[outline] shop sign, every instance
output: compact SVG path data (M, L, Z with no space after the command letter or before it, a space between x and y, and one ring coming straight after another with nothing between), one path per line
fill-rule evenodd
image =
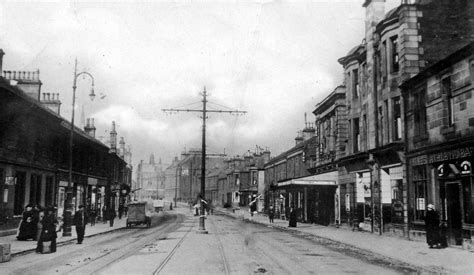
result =
M463 175L467 175L471 174L472 170L471 167L471 163L469 161L465 161L461 163L461 174Z
M460 149L455 149L453 150L435 153L428 156L428 163L444 162L444 161L456 159L469 157L473 155L472 154L473 148L458 148Z
M88 177L88 185L90 185L94 186L98 184L98 179L94 178Z
M68 187L68 182L66 181L59 181L59 186L62 187Z
M440 165L439 165L437 169L438 173L438 177L443 177L445 174L445 166L446 165L442 164Z
M16 177L8 176L9 177L5 177L5 185L16 185L17 178Z
M420 155L422 156L415 157L410 159L410 162L411 166L418 166L427 164L427 155Z

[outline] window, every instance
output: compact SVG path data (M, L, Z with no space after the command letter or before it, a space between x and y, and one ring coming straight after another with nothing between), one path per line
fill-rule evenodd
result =
M239 186L240 184L240 175L239 174L235 174L235 184L234 182L235 186Z
M390 48L391 68L390 72L393 73L398 72L399 70L399 64L398 45L398 37L396 36L394 36L390 38L391 50Z
M364 133L363 131L364 145L364 149L367 149L368 137L367 120L367 116L365 113L363 116L363 129Z
M394 124L394 140L398 140L402 139L401 110L401 102L400 97L395 97L397 98L394 98L393 114Z
M413 182L415 197L415 220L421 220L424 218L426 205L427 205L427 178L426 167L423 166L419 167L413 167Z
M413 104L414 126L414 136L417 137L422 137L426 136L427 132L426 118L425 95L425 91L426 90L422 89L413 94Z
M384 83L386 82L387 74L387 66L388 68L387 61L387 42L385 41L383 41L381 51L381 66L382 70L381 71L382 83Z
M359 96L360 89L359 84L359 76L358 69L356 69L352 71L352 80L351 78L352 87L353 99L357 99Z
M454 99L452 94L451 85L451 80L450 76L449 76L442 79L442 92L444 96L445 94L447 98L448 118L448 126L452 126L454 123Z
M54 203L54 188L53 177L47 175L46 180L45 197L45 201L44 205L53 205Z
M360 131L359 122L359 118L355 118L353 121L353 142L354 140L353 148L353 152L356 153L360 151Z
M383 125L384 118L383 107L381 106L380 105L378 109L379 121L379 144L383 144L384 136L384 123Z

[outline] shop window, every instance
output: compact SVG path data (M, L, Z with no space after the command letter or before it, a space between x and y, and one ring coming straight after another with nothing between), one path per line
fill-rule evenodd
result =
M426 108L425 106L425 89L422 89L413 94L413 103L414 125L414 136L417 137L425 137L427 134Z
M465 223L472 224L474 224L474 181L472 181L470 177L468 178L464 178L463 181L464 192L463 197L464 198L465 218L464 216Z
M54 200L53 202L54 194L54 188L53 177L49 176L47 176L46 179L45 199L45 205L43 206L47 206L54 205Z
M20 215L22 214L24 209L23 208L25 204L25 199L26 173L24 172L16 172L16 176L17 180L15 187L14 204L14 215Z
M427 203L427 176L426 167L422 166L423 167L417 167L413 168L413 183L415 199L415 220L423 220Z
M359 118L355 118L354 120L353 118L353 142L354 140L353 148L353 152L356 153L360 151L360 131L359 122Z
M401 140L402 138L402 131L401 112L401 102L400 97L396 97L395 99L394 97L393 113L394 133L394 140Z
M30 180L30 194L29 203L34 204L40 204L41 202L42 193L41 192L41 175L32 174Z

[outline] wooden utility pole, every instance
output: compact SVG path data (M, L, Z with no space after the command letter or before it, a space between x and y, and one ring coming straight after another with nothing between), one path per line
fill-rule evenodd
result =
M231 110L207 110L207 96L208 96L205 86L202 95L202 109L162 109L162 111L167 112L195 112L202 113L202 137L201 176L201 190L200 195L201 213L199 223L199 227L198 232L207 234L208 233L205 227L205 204L207 204L207 201L205 201L205 182L206 160L206 125L207 113L218 113L241 114L245 114L247 111Z

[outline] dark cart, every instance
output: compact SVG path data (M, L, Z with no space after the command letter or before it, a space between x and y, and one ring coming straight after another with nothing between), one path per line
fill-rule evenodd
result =
M129 228L133 225L147 224L147 228L151 226L151 219L150 217L146 215L146 207L147 203L145 202L133 202L128 204L127 228Z

